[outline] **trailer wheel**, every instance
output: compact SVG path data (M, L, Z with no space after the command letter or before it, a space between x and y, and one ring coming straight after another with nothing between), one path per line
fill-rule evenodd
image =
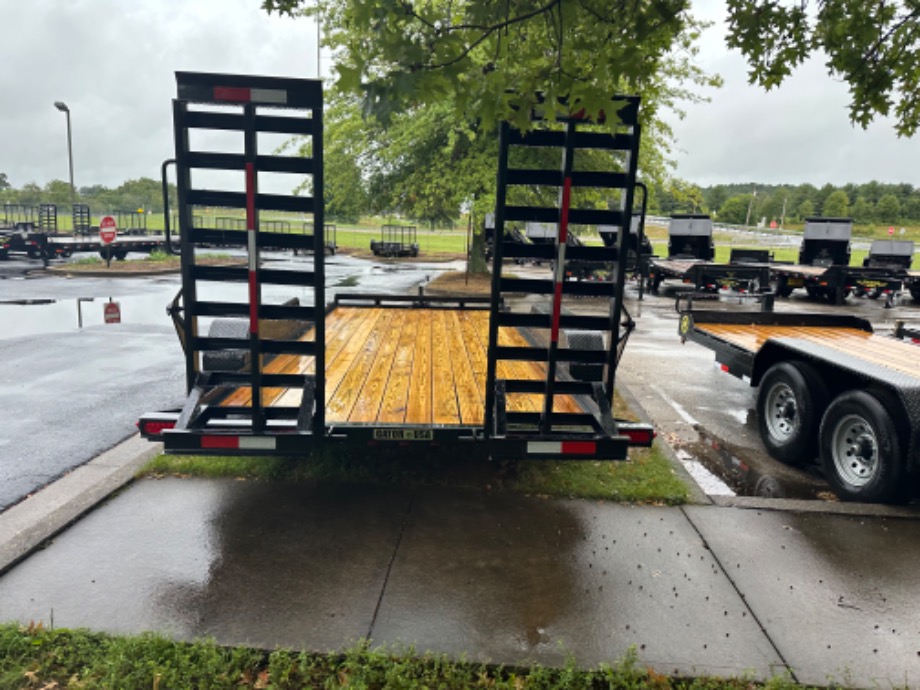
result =
M805 362L782 362L772 366L765 374L760 384L757 400L758 423L761 439L771 457L789 465L798 465L814 458L817 453L817 436L821 418L828 401L824 385L816 371Z
M820 427L820 444L821 458L827 480L841 499L869 502L892 502L900 500L905 494L901 445L893 419L881 401L873 395L864 391L847 391L836 398L827 409Z
M777 296L783 298L787 298L792 294L793 288L789 287L785 276L778 276L770 279L770 287L772 292Z

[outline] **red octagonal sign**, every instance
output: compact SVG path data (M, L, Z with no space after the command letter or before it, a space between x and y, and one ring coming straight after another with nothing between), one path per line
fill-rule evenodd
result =
M111 216L105 216L100 220L99 231L100 239L105 244L110 244L116 239L117 229L115 219Z

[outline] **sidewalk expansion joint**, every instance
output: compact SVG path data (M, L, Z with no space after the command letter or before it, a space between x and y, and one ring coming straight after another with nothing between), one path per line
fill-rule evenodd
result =
M374 611L366 636L367 641L371 639L387 588L390 577L396 558L398 554L403 536L409 523L410 517L414 502L414 493L409 498L396 541L388 563L386 573Z
M704 547L710 554L738 596L765 638L790 676L791 680L795 683L799 682L792 667L786 659L756 613L751 607L745 596L729 573L716 552L709 543L686 510L681 505L680 510L691 527L698 536Z

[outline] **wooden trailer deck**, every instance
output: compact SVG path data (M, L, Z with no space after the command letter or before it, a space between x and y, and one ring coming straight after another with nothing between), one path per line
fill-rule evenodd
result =
M339 306L326 316L326 423L381 423L423 425L479 425L483 423L488 340L489 312L485 310L347 307ZM540 380L545 378L544 365L535 362L499 361L497 374L499 378ZM282 355L269 362L262 370L266 373L314 373L315 357ZM263 392L263 405L298 406L303 392L299 390L265 388ZM508 394L508 410L528 412L542 412L542 395ZM251 390L246 386L235 391L220 403L226 406L251 406ZM527 341L517 329L501 328L498 333L500 345L525 346ZM555 396L554 411L580 413L583 409L572 396ZM311 329L301 339L313 340Z
M920 380L920 350L917 346L892 338L871 333L855 328L837 327L833 328L752 324L733 324L695 323L695 329L750 352L757 352L768 339L794 338L804 340L827 347L874 364L907 374Z

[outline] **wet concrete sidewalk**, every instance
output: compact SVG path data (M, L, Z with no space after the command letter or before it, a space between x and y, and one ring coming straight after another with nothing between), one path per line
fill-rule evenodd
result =
M131 633L152 629L183 639L211 636L220 643L330 651L367 637L375 642L501 663L561 663L570 655L586 667L618 660L634 647L641 662L661 673L771 676L789 671L799 682L824 685L833 680L850 687L920 684L920 625L915 614L920 587L920 520L701 505L679 508L627 506L593 501L557 500L466 490L299 485L175 478L137 481L0 577L0 619Z

